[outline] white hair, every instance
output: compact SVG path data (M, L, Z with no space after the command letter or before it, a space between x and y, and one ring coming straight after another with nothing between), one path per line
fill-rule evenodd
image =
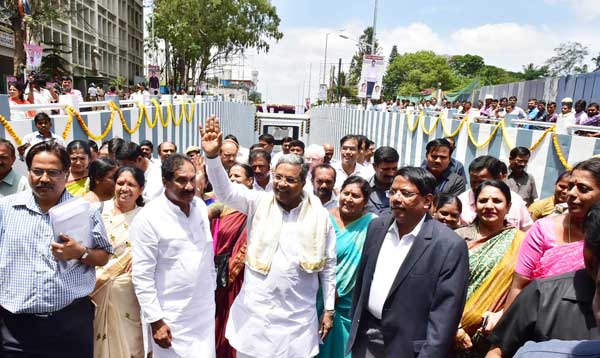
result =
M310 155L315 155L322 159L325 157L325 151L322 145L312 144L305 149L304 156L306 157Z

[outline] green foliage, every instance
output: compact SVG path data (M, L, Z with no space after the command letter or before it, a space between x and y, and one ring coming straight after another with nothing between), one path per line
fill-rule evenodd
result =
M113 86L117 89L122 88L127 84L127 80L125 77L121 76L118 76L109 80L109 86Z
M393 46L388 59L388 65L392 63L399 55L398 50L396 45L393 45Z
M588 47L578 42L568 42L566 43L561 43L558 47L554 49L555 55L547 60L545 64L549 67L549 71L552 76L558 76L582 73L588 72L587 66L584 62L585 58L589 54Z
M262 103L261 93L253 91L249 93L248 100L256 104L258 104Z
M418 94L420 90L437 87L440 82L442 90L450 90L454 88L458 82L457 76L451 69L446 57L438 55L431 51L417 51L419 52L400 55L388 66L386 74L383 79L384 93L385 98L395 97L397 95L406 96L410 96Z
M373 27L367 27L362 34L359 39L359 43L357 45L357 50L353 56L350 66L349 73L349 82L354 85L358 84L361 74L362 68L363 56L367 54L371 54L371 47L373 36ZM375 49L374 53L378 55L382 52L377 39L375 39Z
M522 79L525 80L533 80L541 78L546 77L549 75L549 69L548 65L539 66L539 67L535 66L532 62L528 64L523 66L523 71L521 75Z
M451 68L455 73L462 76L471 77L477 76L478 73L482 70L485 65L484 59L480 56L476 55L466 54L464 55L460 55L452 56L448 61Z
M206 72L212 65L221 60L226 60L234 55L243 54L248 48L255 48L257 52L269 50L269 39L280 40L283 35L278 29L280 21L275 8L266 0L156 0L155 5L155 33L158 38L164 40L169 44L173 57L172 65L176 76L176 84L185 84L191 72L195 71L198 66L200 70L199 79L204 80Z
M597 53L599 54L595 57L591 59L594 64L595 68L594 71L599 71L600 69L600 53Z
M67 51L62 49L65 45L61 43L44 43L52 47L48 49L44 49L44 54L42 58L41 67L41 72L48 74L50 78L66 76L71 74L70 69L70 63L62 56L65 54L69 54L73 51Z

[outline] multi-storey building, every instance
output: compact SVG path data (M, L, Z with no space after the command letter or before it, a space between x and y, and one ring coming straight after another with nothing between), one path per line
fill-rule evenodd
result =
M144 28L142 0L71 0L75 10L70 18L54 21L51 25L44 28L42 39L43 43L62 43L72 53L63 55L70 63L75 77L99 76L113 78L117 76L123 76L130 82L134 82L136 76L142 76L144 64L143 52Z

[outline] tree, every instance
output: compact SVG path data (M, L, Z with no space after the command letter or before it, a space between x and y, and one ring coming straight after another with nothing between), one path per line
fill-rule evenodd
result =
M359 39L359 43L357 45L357 50L354 55L351 61L349 72L349 82L354 85L358 84L361 75L363 58L364 54L371 54L371 47L373 36L373 27L367 27L362 34ZM381 54L381 49L376 38L375 41L375 50L373 53L377 54Z
M578 42L569 42L565 43L561 43L558 47L554 49L555 55L547 60L546 64L548 67L550 75L555 76L567 75L587 72L587 65L584 64L584 58L589 55L588 47Z
M484 59L480 56L476 55L467 54L463 55L459 55L453 56L448 61L450 68L454 71L459 75L467 77L474 77L482 70L485 65Z
M254 91L253 91L249 93L248 100L256 104L261 104L262 102L262 98L261 93Z
M25 67L26 61L26 54L24 48L24 44L33 42L39 43L43 28L46 25L57 19L64 18L70 11L69 0L28 0L30 12L22 15L19 11L19 0L6 0L0 8L0 20L4 20L9 21L14 32L15 46L15 52L13 62L13 73L15 76L20 75Z
M592 62L594 63L594 67L595 67L594 71L600 71L600 53L598 53L598 55L596 57L592 58Z
M545 77L547 77L549 72L549 68L548 65L544 65L539 67L535 66L532 62L528 64L523 66L523 71L521 75L522 79L525 80L533 80Z
M71 74L70 68L70 64L67 60L62 57L63 54L69 54L73 51L69 51L61 49L66 45L60 43L45 43L45 45L49 45L52 47L44 50L46 54L42 57L41 68L41 72L45 73L51 78L66 76Z
M455 88L459 81L456 74L451 69L446 57L438 55L431 51L419 51L419 52L400 55L389 65L383 80L384 94L386 98L394 97L398 95L404 96L417 95L422 89L433 88L437 88L440 82L442 90L449 90Z
M172 67L174 76L173 84L186 85L189 78L201 80L205 79L207 71L217 63L221 61L226 61L235 55L243 54L248 48L254 48L257 52L269 50L269 39L280 40L283 35L278 29L280 21L275 8L266 0L159 0L155 2L154 21L154 26L156 37L168 43Z
M396 45L393 45L393 46L388 59L388 65L392 63L399 55L398 50Z

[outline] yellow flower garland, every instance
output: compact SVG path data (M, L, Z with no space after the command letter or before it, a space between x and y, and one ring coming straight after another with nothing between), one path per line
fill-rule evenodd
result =
M554 145L556 152L557 155L563 166L568 170L572 170L572 166L568 163L567 159L565 158L559 143L558 140L558 136L556 132L554 125L552 128L552 136Z
M22 144L22 139L18 136L9 122L4 116L0 115L0 121L2 124L6 129L9 134L14 140L17 145L17 146L21 146L23 143Z
M162 109L160 103L154 98L151 100L155 107L156 112L155 115L155 122L156 120L157 115L159 120L160 118L161 125L164 127L162 128L167 128L169 121L169 117L165 122L162 113ZM151 129L153 127L152 125Z
M410 132L414 132L418 127L418 126L423 114L423 112L420 112L420 113L416 120L414 124L415 125L411 127L411 125L409 122L408 117L408 113L406 116L406 120L407 126ZM416 112L412 112L413 116L413 120L415 116L414 113Z
M73 116L76 117L82 129L87 136L92 139L96 141L100 141L106 137L110 131L112 127L112 125L114 118L115 111L112 111L108 122L106 127L103 132L99 135L94 135L89 129L83 120L80 114L71 106L67 106L65 109L69 117L68 121L73 121Z
M445 119L447 118L442 117L440 120L442 127L443 132L446 137L454 137L459 133L462 128L464 124L466 118L468 121L468 117L464 117L460 122L458 127L457 128L454 132L449 132L445 124ZM440 115L441 116L443 115L443 111Z
M477 142L473 134L471 129L470 122L467 122L467 130L468 136L474 146L478 149L488 145L495 136L498 130L503 122L501 120L494 128L490 136L484 141L480 143Z
M129 127L119 106L116 105L113 101L109 101L109 106L111 110L111 116L115 111L119 116L124 130L131 135L132 134L138 131L139 128L141 124L142 118L140 115L134 128L133 129L129 128Z
M433 124L428 131L426 128L426 121L424 118L422 121L422 129L425 134L429 136L434 133L435 130L438 124L441 117L441 113L435 120Z
M547 128L538 139L530 148L531 153L532 152L540 145L547 134L553 132L555 127L556 126L552 126L548 128Z

